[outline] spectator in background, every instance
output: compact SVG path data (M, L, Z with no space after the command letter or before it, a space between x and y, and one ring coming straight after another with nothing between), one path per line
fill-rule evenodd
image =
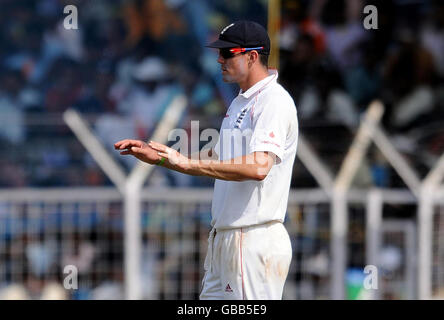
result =
M54 281L48 283L43 287L42 292L40 298L42 300L67 300L68 296L67 290L59 283Z
M23 142L25 135L23 104L21 97L22 89L25 82L23 76L20 71L6 70L0 74L0 137L12 144L18 144Z
M54 272L54 269L56 265L56 252L57 245L56 241L52 239L38 240L30 237L29 241L25 247L25 252L29 265L29 269L24 271L29 274L28 276L28 285L30 292L34 292L34 296L40 291L43 284L43 279Z
M48 76L50 83L46 92L44 104L47 112L52 113L62 113L68 108L74 106L81 96L82 92L84 89L82 82L82 74L78 64L74 61L63 57L55 62L49 75Z
M76 266L77 269L80 276L85 275L89 273L93 264L93 262L97 254L97 248L88 238L89 235L85 233L75 233L69 234L65 241L71 244L71 246L63 250L61 262L62 266L72 265Z
M168 1L158 0L137 0L128 2L124 7L124 16L128 30L126 42L128 46L133 46L143 40L150 51L148 54L161 57L168 63L176 63L186 65L194 70L199 69L197 57L201 51L196 39L189 32L188 25L181 15L172 5L168 5ZM183 55L181 48L187 48L188 55Z
M341 75L331 62L324 58L322 61L313 65L313 69L310 72L310 79L306 84L300 95L298 102L298 111L301 119L323 120L332 123L341 124L353 128L358 125L359 116L357 106L344 89Z
M26 129L25 125L26 121L24 110L26 103L26 97L24 89L25 82L24 77L20 71L7 69L0 71L0 142L5 150L17 150L17 147L25 142L26 134ZM24 166L20 162L20 155L15 152L6 152L0 159L0 187L25 187L27 183L26 175Z
M402 29L398 32L400 41L395 49L388 57L386 61L384 76L385 84L385 99L391 108L389 110L390 121L386 124L391 125L396 128L404 129L414 121L418 116L429 113L434 108L434 97L432 85L436 78L435 65L433 57L428 50L421 46L414 32L408 29Z
M306 13L296 13L298 23L294 32L297 36L291 51L284 55L283 70L281 78L284 85L288 87L298 106L298 112L301 119L323 119L343 124L349 127L355 127L358 122L358 110L355 103L345 90L342 77L346 70L359 62L359 49L358 45L364 38L364 31L359 21L361 5L361 1L341 1L338 6L338 1L316 1L311 2Z
M25 110L30 104L29 97L33 97L31 91L25 88L26 84L25 78L21 71L10 69L5 69L0 71L0 141L5 149L12 150L16 150L18 146L24 143L26 138L27 128L25 127L26 123ZM15 152L9 152L0 157L0 187L25 187L27 183L25 168L20 162L23 152L19 154Z
M382 67L378 61L378 48L374 41L363 42L359 49L362 53L362 63L353 66L344 72L344 81L346 90L359 108L360 111L364 111L368 106L371 101L379 97L382 81L381 71Z
M361 21L361 14L363 6L362 0L314 0L310 9L310 14L313 19L317 21L321 21L321 25L325 35L327 50L332 60L338 67L341 71L360 62L361 54L358 45L367 37Z
M107 276L105 280L92 290L89 297L93 300L120 300L124 299L124 292L123 277L124 277L122 268L119 266L112 266L108 276Z
M422 27L420 32L421 42L424 47L432 54L436 65L436 69L440 76L444 78L444 3L439 0L434 0L428 14L425 18L425 22Z
M2 287L0 290L0 300L30 300L31 298L26 289L23 285L19 284L13 284Z
M173 78L172 72L169 65L164 62L161 58L153 56L148 56L138 63L131 61L125 66L126 70L123 74L124 78L113 86L111 94L116 100L116 109L99 116L96 122L96 131L104 144L107 145L113 144L116 139L121 139L125 136L129 136L146 141L152 135L166 108L176 95L182 90L180 85ZM186 186L191 183L192 178L179 173L157 170L154 175L151 182L155 184ZM133 159L124 159L126 165L131 169L137 161ZM125 77L129 71L130 78Z
M166 107L176 92L177 85L173 82L171 73L167 64L161 59L157 57L147 57L137 65L135 65L132 71L134 82L130 88L128 96L118 103L117 108L123 114L129 115L134 121L136 126L135 131L137 138L146 140L153 132L153 130L161 117Z
M134 45L144 37L147 35L155 41L161 41L171 34L184 34L185 23L161 0L134 0L128 2L124 7L124 13L128 29L127 41L130 45Z
M117 84L113 87L114 92L109 92L116 95L111 98L120 99L115 101L116 109L111 108L106 112L98 117L95 127L97 133L105 145L111 144L120 137L127 135L146 140L152 133L165 108L171 100L176 89L175 85L171 82L171 76L168 67L160 58L154 57L147 57L138 64L134 64L131 68L131 79L123 80L131 83ZM131 167L135 162L131 161L127 164ZM119 90L124 93L116 94ZM124 87L120 89L116 87L118 86Z
M110 91L115 79L114 69L111 61L104 60L92 70L86 70L87 78L92 80L90 85L84 87L81 95L76 103L73 107L83 114L86 115L97 116L104 112L112 112L116 106L116 102L110 94Z
M290 48L290 51L285 51L286 58L282 67L281 77L283 83L297 103L299 105L300 100L305 91L314 85L313 71L320 65L320 59L316 52L314 40L312 36L308 34L302 34L298 36L293 48ZM301 117L304 117L306 112L311 113L307 110L299 109L298 111Z
M325 54L326 48L326 44L325 33L317 16L311 13L309 9L310 5L308 1L284 1L282 4L283 8L282 13L281 29L279 38L280 40L280 50L288 51L292 51L295 47L297 42L301 36L310 36L312 39L314 50L317 56Z
M17 2L12 3L6 3L5 6L9 14L5 17L4 28L4 32L6 36L6 41L9 42L9 49L4 58L4 63L7 67L22 71L26 78L29 79L34 71L39 57L43 27L41 22L38 21L33 14L34 4L32 1L27 5Z

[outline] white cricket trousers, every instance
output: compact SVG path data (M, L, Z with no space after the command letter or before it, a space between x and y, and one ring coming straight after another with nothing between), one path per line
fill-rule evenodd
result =
M208 242L208 250L204 265L205 273L202 283L201 300L245 300L249 299L270 300L282 300L282 295L292 256L291 242L287 231L281 222L273 221L268 223L244 228L223 230L211 230Z

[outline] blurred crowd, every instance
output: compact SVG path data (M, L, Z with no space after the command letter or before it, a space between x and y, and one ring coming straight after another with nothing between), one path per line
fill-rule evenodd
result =
M440 1L328 1L288 1L283 12L281 39L281 78L283 83L291 92L296 102L302 132L315 147L322 159L337 172L359 124L360 118L373 99L380 99L386 108L381 126L388 133L395 148L402 153L410 164L422 177L428 173L444 150L444 88L443 84L444 68L444 3ZM360 169L354 183L359 186L406 187L377 148L372 147ZM377 29L366 30L363 26L363 22L367 15L362 12L367 3L377 7ZM296 166L294 170L300 170L302 166ZM303 181L311 183L309 177Z
M9 210L7 205L0 205L0 300L33 299L79 299L96 300L125 298L124 281L124 247L123 212L122 203L114 203L104 204L74 204L47 206L40 204L19 206ZM143 299L198 299L203 269L201 265L205 257L204 244L207 239L209 230L209 205L197 207L177 205L169 206L164 203L153 202L142 206L141 223L141 267L142 295Z
M167 106L179 94L187 95L187 107L177 126L190 132L190 122L198 119L200 130L219 127L228 104L238 92L238 87L222 83L216 52L203 46L216 37L222 28L235 20L248 19L267 25L267 0L9 0L2 0L0 14L0 142L4 148L0 161L0 188L92 186L113 185L63 120L63 112L70 108L77 110L116 160L129 172L136 160L114 154L113 143L124 138L148 139L153 133ZM381 99L386 109L381 123L394 145L422 177L430 170L444 151L444 2L440 0L405 1L397 0L282 0L280 42L279 82L293 95L298 111L300 131L326 165L336 173L359 126L360 119L373 99ZM1 269L11 283L24 281L27 287L13 286L0 293L0 297L66 298L59 265L73 264L79 266L80 277L97 289L93 292L76 291L74 299L120 297L122 293L122 230L110 228L101 233L97 231L70 234L66 242L74 245L70 248L61 247L62 232L57 231L51 241L45 242L37 236L32 239L25 234L9 235L4 233ZM354 181L356 186L403 187L403 183L378 149L372 146ZM214 180L191 177L157 168L148 182L153 185L174 186L212 186ZM292 188L316 187L317 183L298 159L294 167ZM158 247L148 248L146 253L147 282L154 279L152 264L158 261L171 265ZM372 3L378 10L377 29L365 30L363 7ZM78 10L78 29L65 29L65 5L75 5ZM354 265L361 265L363 248L353 249ZM317 271L316 265L327 265L325 256L315 256L312 269ZM206 236L204 232L194 235L203 242ZM105 271L100 263L110 263ZM154 292L146 297L159 298ZM155 288L158 284L152 283L146 287ZM401 216L401 208L393 214ZM295 247L295 256L302 249Z
M239 88L222 82L217 61L217 52L203 47L227 24L237 19L250 19L267 25L267 0L206 1L202 0L69 0L2 0L0 17L0 141L5 148L0 160L0 187L89 186L111 185L110 181L63 121L63 112L69 108L78 110L110 152L115 141L125 138L149 139L165 109L177 94L185 94L188 99L187 110L177 126L189 130L191 120L200 120L200 129L219 128L225 110ZM322 0L282 0L279 80L291 93L298 109L301 132L333 172L338 169L359 125L360 118L372 100L381 98L386 108L382 123L395 145L422 176L428 172L444 149L444 3L438 0L406 1ZM376 148L372 148L355 181L360 186L398 187L403 185L385 158ZM149 183L172 186L212 186L212 180L185 176L160 169L156 171ZM318 185L298 160L294 170L292 187L313 187ZM377 30L364 29L364 6L370 3L378 9ZM64 24L67 14L62 12L66 5L75 5L78 10L78 29L65 29ZM115 156L129 172L135 159Z

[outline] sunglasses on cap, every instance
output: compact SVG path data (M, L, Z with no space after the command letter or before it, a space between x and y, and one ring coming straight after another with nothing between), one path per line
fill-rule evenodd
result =
M245 53L249 51L256 50L261 50L265 47L256 47L252 48L237 48L225 49L221 49L219 50L220 54L224 59L228 59L233 57L240 53L241 54Z

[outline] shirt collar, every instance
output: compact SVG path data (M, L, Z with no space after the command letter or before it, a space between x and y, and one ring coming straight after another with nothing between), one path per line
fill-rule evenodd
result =
M268 72L269 76L258 82L242 94L242 88L239 92L239 95L247 99L251 97L254 94L265 88L269 85L273 83L276 83L278 76L278 71L275 69L268 69Z

